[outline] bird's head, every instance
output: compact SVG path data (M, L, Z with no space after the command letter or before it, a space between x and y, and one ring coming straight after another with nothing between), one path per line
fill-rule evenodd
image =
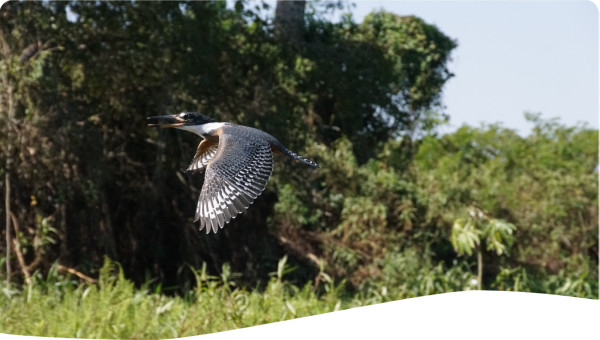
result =
M153 122L147 125L152 126L159 126L163 128L171 128L169 127L182 128L188 126L196 126L206 124L215 121L209 117L199 113L193 112L183 112L175 115L167 115L148 117L147 119Z

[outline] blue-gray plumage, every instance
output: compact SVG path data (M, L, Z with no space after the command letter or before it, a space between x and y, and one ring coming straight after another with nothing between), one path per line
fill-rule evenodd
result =
M231 123L215 122L210 118L201 114L192 112L185 112L175 115L148 117L158 122L150 126L173 127L189 131L199 135L203 138L187 171L195 171L206 169L204 181L198 202L194 221L200 221L200 230L206 228L207 233L216 232L237 215L245 211L262 192L265 188L272 172L273 166L273 152L279 152L313 167L320 167L314 162L306 159L285 148L276 138L261 130Z

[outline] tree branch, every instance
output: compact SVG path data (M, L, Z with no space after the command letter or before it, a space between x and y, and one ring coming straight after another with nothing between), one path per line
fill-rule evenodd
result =
M76 276L88 282L93 283L97 283L97 280L90 277L72 268L64 266L60 264L58 264L58 270L63 272L67 272Z

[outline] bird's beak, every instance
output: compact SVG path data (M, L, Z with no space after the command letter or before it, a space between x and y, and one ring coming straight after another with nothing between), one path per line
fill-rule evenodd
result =
M146 119L153 121L155 122L153 122L148 124L148 126L160 126L161 128L180 127L184 125L184 120L176 115L163 115L161 116L157 116L149 117Z

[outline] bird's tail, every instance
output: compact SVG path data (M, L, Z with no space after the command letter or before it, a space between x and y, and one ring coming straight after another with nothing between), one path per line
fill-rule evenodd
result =
M302 157L284 147L280 147L280 151L284 154L290 157L306 164L312 167L319 168L321 167L317 164L317 163Z

